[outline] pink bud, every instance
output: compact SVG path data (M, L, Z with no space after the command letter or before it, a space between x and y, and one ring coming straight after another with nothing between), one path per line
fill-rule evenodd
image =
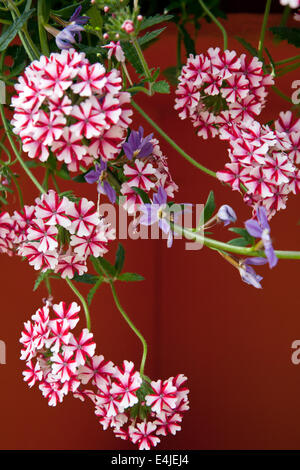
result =
M132 20L126 20L123 24L121 28L122 29L127 33L130 34L134 31L134 26Z
M105 39L105 40L109 38L109 37L108 33L104 33L103 35L103 39Z
M104 11L106 14L109 10L110 9L109 6L104 6Z
M143 20L143 16L142 15L138 15L137 18L138 21L142 21Z
M119 39L120 37L119 33L118 32L115 36L116 39Z

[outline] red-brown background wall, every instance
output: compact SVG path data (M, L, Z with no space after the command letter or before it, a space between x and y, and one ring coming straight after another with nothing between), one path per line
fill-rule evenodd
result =
M263 267L263 290L257 290L242 283L238 273L214 252L205 248L200 251L185 251L183 241L176 241L171 249L167 249L165 240L126 240L126 270L141 273L147 278L144 282L117 286L122 303L150 344L146 373L155 380L182 373L189 377L190 397L190 410L184 418L182 431L174 437L162 438L160 449L300 449L299 420L300 368L291 363L291 343L300 337L299 298L299 261L281 261L273 271ZM46 293L42 288L32 293L36 272L18 257L1 256L1 316L0 339L5 341L7 349L7 365L0 365L0 445L2 449L119 449L134 448L129 444L115 438L110 430L103 432L90 405L68 397L55 408L49 407L37 387L30 390L22 380L22 364L19 358L20 345L18 341L23 324L41 304ZM227 160L226 145L216 139L205 141L195 135L190 122L180 120L174 110L174 88L170 95L156 95L152 98L138 96L136 100L180 146L203 164L214 170L221 169ZM126 359L139 363L141 352L140 342L130 331L113 304L108 285L98 291L91 310L93 330L97 343L97 352L116 363ZM215 191L217 204L230 203L237 212L239 227L250 216L249 210L242 202L240 196L194 168L161 139L162 151L168 155L170 169L180 189L177 195L177 202L204 203L210 189ZM272 219L272 231L275 247L282 249L299 249L299 199L291 196L286 210ZM261 17L254 15L231 15L226 25L230 36L229 47L243 52L234 35L242 36L256 45L259 33ZM174 28L170 25L160 40L146 52L149 65L165 68L176 63L176 38ZM205 24L198 35L197 52L205 52L209 46L221 45L221 37L217 28ZM271 92L261 121L266 122L276 117L280 110L287 110L289 105ZM297 54L295 47L285 44L275 45L268 36L266 44L277 60ZM55 301L76 300L64 281L56 281L54 288ZM31 204L38 194L25 175L20 179L25 188L26 203ZM277 83L289 96L292 92L291 82L300 77L294 72ZM79 194L95 200L95 187L78 186ZM152 130L135 111L134 128L142 124L148 134ZM226 240L230 237L226 230L218 229L215 235ZM273 14L269 24L278 24L279 18Z

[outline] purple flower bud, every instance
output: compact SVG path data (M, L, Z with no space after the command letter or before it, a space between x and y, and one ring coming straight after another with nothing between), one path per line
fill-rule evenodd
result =
M219 209L217 214L217 218L224 223L224 226L228 225L231 223L232 223L236 222L237 218L235 211L228 205L222 205Z

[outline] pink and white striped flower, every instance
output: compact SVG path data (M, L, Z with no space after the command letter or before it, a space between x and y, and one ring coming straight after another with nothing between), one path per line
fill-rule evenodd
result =
M166 405L172 409L176 407L176 387L173 386L170 380L165 380L163 383L160 379L157 381L152 381L151 386L154 392L153 394L150 394L145 397L147 406L150 406L152 409L152 411L159 414L162 410L164 405Z
M78 341L74 335L70 337L67 348L65 349L69 349L75 356L75 361L77 365L82 365L82 366L86 363L86 359L90 357L90 360L95 353L96 343L92 341L93 335L87 328L84 328L81 333L78 339Z
M130 438L133 443L137 443L139 446L139 450L150 450L151 447L155 447L160 441L160 439L152 434L156 431L157 427L156 425L150 422L136 423L136 427L132 426L129 428Z
M22 373L24 377L24 381L28 382L28 386L30 387L34 386L36 382L40 382L41 381L43 377L43 373L38 362L37 361L34 365L31 359L30 361L26 362L27 369L25 369Z
M79 319L78 313L79 313L81 309L79 305L75 302L70 303L69 306L66 302L62 301L58 304L54 304L52 308L57 318L57 319L61 320L66 321L70 328L70 329L74 329L78 323Z
M78 237L90 236L91 232L96 228L99 223L99 216L95 209L95 205L92 201L88 201L86 198L82 198L77 204L71 205L68 206L68 215L70 216L72 221L70 225L69 230L72 234L76 233Z
M98 356L93 356L89 364L79 368L78 375L79 378L84 385L88 383L91 379L93 384L95 384L98 389L102 389L105 384L109 383L109 379L115 372L115 367L111 361L105 361L103 355Z
M58 352L51 357L52 364L51 366L53 374L59 379L61 383L68 381L74 376L76 375L78 364L74 358L73 351L66 347L62 353Z
M38 242L37 246L38 250L44 253L51 251L56 249L58 245L56 238L58 231L56 227L54 226L45 225L42 219L34 219L32 225L28 228L27 235L27 239L31 241Z
M72 204L66 197L60 198L58 194L53 190L49 190L47 194L43 194L41 198L37 203L35 214L37 219L42 219L46 225L60 225L63 227L67 228L72 224L67 214L69 210L72 210Z
M124 166L124 174L130 178L127 182L128 186L133 187L137 187L142 189L148 191L156 185L151 179L156 173L155 169L151 163L146 163L140 160L136 159L134 162L133 166L126 164Z

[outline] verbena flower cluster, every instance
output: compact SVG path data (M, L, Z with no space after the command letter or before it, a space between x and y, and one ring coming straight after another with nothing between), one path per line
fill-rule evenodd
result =
M108 242L115 239L115 229L105 222L105 218L100 218L97 210L93 202L83 198L76 203L70 200L65 196L61 197L53 190L51 190L36 200L36 204L31 206L24 206L23 210L17 211L11 216L6 212L1 214L0 223L0 250L9 254L15 252L22 257L26 257L34 269L44 271L51 269L56 273L60 273L61 277L72 279L76 273L81 275L87 271L87 260L90 255L96 257L103 256L108 250Z
M70 171L79 171L81 166L86 169L96 159L100 158L107 160L115 159L120 153L122 144L126 138L126 132L131 121L132 110L128 105L130 101L130 93L120 91L122 87L122 79L119 71L113 68L109 73L101 63L90 64L84 53L78 53L73 48L59 53L52 53L49 58L44 56L30 64L19 78L16 87L17 95L11 99L15 110L12 122L14 132L21 137L23 148L30 158L37 158L43 162L47 161L51 152L58 161L65 163Z
M225 169L217 172L217 177L222 181L230 184L233 190L242 191L242 184L247 191L244 195L244 201L253 207L255 213L258 206L264 206L270 219L278 210L286 208L286 204L289 192L295 194L299 193L300 172L297 166L299 162L300 126L300 120L291 124L292 118L291 112L281 113L279 118L275 123L274 131L268 125L261 125L257 120L252 120L250 126L246 123L226 123L220 131L219 138L230 142L228 151L230 163L225 164Z
M148 450L160 442L159 436L165 436L181 430L181 423L184 412L188 410L188 395L189 391L186 387L186 377L181 374L163 381L159 380L146 382L135 368L133 362L124 361L121 367L114 365L112 361L105 361L103 355L95 355L96 345L91 332L85 327L76 336L73 331L79 320L80 307L74 301L69 305L62 301L52 306L48 303L43 307L38 309L24 325L20 340L22 344L21 359L26 361L26 368L23 373L24 379L30 387L37 385L50 406L55 406L63 401L66 395L70 395L83 401L87 398L91 400L95 407L95 413L104 430L112 428L116 437L129 440L138 446L140 450Z
M268 89L274 82L272 76L264 73L262 61L255 57L248 58L245 53L238 57L235 51L222 51L218 48L208 48L207 54L191 55L182 69L176 93L175 108L179 113L181 119L190 118L194 126L197 130L197 134L205 139L217 136L225 123L229 122L244 122L251 121L259 115L265 103Z

